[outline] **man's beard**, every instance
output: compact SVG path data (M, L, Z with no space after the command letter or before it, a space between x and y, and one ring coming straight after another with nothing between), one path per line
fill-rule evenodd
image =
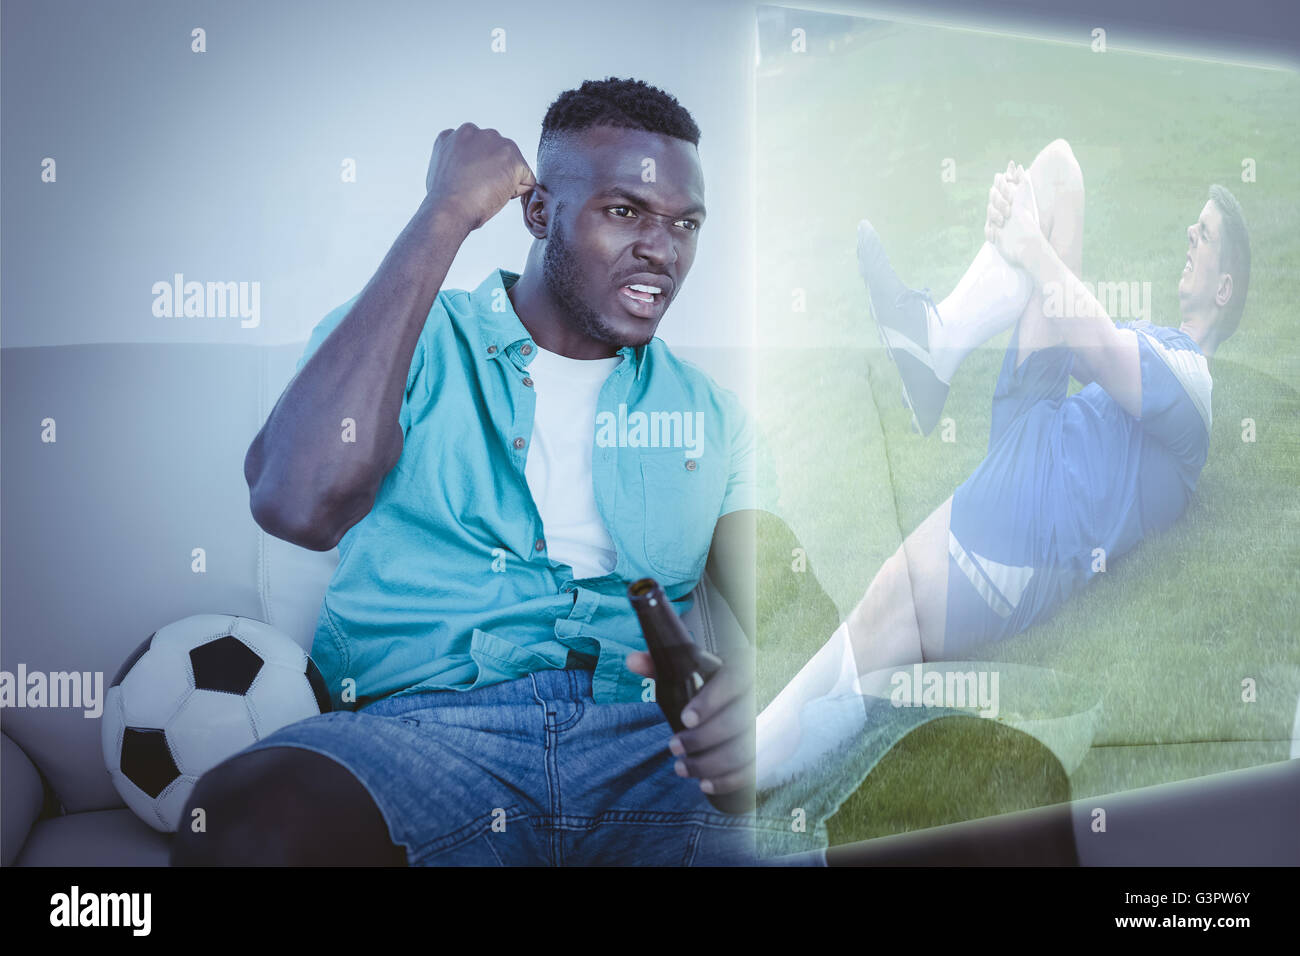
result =
M650 341L625 341L600 313L588 305L580 296L581 278L577 260L557 221L553 220L543 257L543 278L550 295L560 306L571 323L588 338L617 347L645 345Z

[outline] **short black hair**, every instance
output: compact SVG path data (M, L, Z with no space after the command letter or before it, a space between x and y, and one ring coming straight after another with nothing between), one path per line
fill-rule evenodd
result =
M1215 203L1222 217L1220 271L1232 276L1232 293L1217 331L1216 344L1221 344L1237 330L1244 309L1249 285L1251 257L1249 233L1241 206L1233 194L1224 185L1210 185L1208 198Z
M578 88L563 92L551 103L544 117L539 145L539 167L542 155L557 137L565 133L581 131L600 126L628 128L671 136L698 146L700 131L691 114L671 95L640 80L609 77L603 80L587 80Z

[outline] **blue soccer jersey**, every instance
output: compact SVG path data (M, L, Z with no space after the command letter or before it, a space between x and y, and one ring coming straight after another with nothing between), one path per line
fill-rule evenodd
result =
M1066 397L1072 354L1064 345L1036 351L1017 369L1018 329L1006 353L996 389L988 456L953 496L949 542L950 560L945 657L968 645L1010 636L1051 615L1066 598L1144 537L1169 526L1185 511L1207 457L1211 422L1211 381L1205 356L1189 336L1175 328L1125 322L1116 327L1133 330L1138 344L1142 395L1141 417L1133 417L1095 382Z

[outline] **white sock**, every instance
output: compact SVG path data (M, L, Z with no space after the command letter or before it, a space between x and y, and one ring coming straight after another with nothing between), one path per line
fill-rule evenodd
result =
M769 789L808 770L823 756L833 752L844 742L861 733L866 724L866 709L863 701L857 668L846 623L842 623L827 642L758 716L756 727L756 773L758 790Z
M941 325L932 310L929 314L930 349L936 374L942 382L949 383L958 366L970 352L996 335L1011 328L1024 310L1033 291L1032 281L1026 272L1008 264L996 248L986 241L954 290L937 307Z
M929 312L929 336L935 371L942 382L949 383L955 370L971 351L996 335L1011 328L1024 310L1033 292L1033 283L1026 271L1009 265L992 244L986 241L952 292L937 307L941 325L933 311ZM1025 185L1029 205L1037 224L1038 210L1031 180L1026 175Z

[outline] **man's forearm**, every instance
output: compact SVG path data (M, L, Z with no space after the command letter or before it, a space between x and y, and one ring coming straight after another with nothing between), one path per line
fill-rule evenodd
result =
M415 348L431 307L455 255L471 229L470 223L427 198L402 232L352 308L289 384L249 449L244 465L255 519L271 533L317 551L332 548L345 531L368 513L383 479L399 459L404 442L398 417ZM342 419L355 421L355 442L341 441Z
M1096 381L1127 411L1136 417L1141 414L1141 390L1136 343L1128 336L1121 336L1100 303L1087 287L1069 268L1044 237L1032 246L1023 263L1044 298L1044 315L1059 331L1063 340L1071 350L1080 369L1079 380Z

